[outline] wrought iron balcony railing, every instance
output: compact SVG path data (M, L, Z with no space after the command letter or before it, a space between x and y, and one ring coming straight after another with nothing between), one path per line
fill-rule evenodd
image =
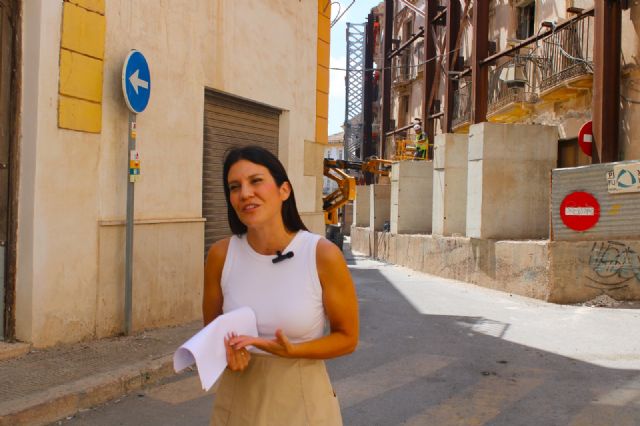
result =
M556 87L593 73L593 13L587 13L568 22L553 30L547 35L497 55L486 63L488 70L487 110L489 115L494 114L514 103L536 103L541 95L545 95ZM454 107L452 124L455 129L471 119L471 84L460 79L460 86L455 92L453 101Z
M539 85L540 78L540 74L534 63L526 57L517 55L496 66L491 66L488 75L488 113L490 114L497 111L510 104L520 102L527 102L532 103L538 100L536 90Z
M540 41L541 50L539 63L541 75L540 91L544 91L566 81L581 75L593 73L593 56L594 34L593 16L585 15L576 20L572 24L554 32L549 36Z
M394 58L392 62L393 70L392 74L393 78L392 79L394 83L406 83L416 78L417 77L418 69L415 62L416 62L415 57L409 49Z

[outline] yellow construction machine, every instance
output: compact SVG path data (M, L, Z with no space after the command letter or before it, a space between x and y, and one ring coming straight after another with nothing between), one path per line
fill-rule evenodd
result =
M324 158L324 175L338 184L338 189L323 197L323 209L325 218L326 232L326 238L338 245L342 250L343 236L340 225L339 214L339 209L349 202L355 200L356 184L356 179L345 171L350 170L369 173L381 176L388 176L390 173L392 161L373 158L362 161L336 160Z

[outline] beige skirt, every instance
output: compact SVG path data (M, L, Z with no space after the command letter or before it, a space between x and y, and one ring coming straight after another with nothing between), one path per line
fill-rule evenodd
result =
M214 426L299 426L342 426L342 420L338 400L333 391L323 360L293 359L257 354L253 354L249 365L243 372L234 372L228 369L221 376L215 396L213 412L210 424Z

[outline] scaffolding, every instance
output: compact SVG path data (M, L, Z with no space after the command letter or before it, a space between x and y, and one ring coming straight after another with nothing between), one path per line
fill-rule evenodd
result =
M347 23L346 35L347 47L347 54L346 61L347 69L345 79L345 114L344 131L345 159L350 160L362 160L363 126L363 88L364 80L363 76L365 47L365 30L366 24L359 24Z

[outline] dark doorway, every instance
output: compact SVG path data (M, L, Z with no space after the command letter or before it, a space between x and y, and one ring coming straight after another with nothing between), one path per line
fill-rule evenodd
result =
M14 198L14 185L12 181L12 171L17 169L12 161L12 156L16 154L13 145L15 143L14 128L16 118L15 107L15 87L14 83L16 64L15 37L17 33L16 24L18 9L16 0L0 0L0 341L11 335L10 331L11 327L6 326L11 323L7 314L13 303L13 288L9 283L13 274L14 255L12 257L12 249L15 245L13 239L14 234L11 217Z

